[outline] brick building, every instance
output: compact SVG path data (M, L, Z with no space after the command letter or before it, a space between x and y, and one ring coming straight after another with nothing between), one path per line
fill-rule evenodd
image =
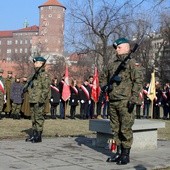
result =
M15 61L20 61L24 62L25 61L27 62L29 58L39 54L43 55L47 57L50 57L48 61L53 62L54 59L55 61L55 57L62 56L63 56L64 48L64 23L65 9L66 9L61 3L56 0L48 0L43 4L38 7L39 9L39 26L36 26L36 25L28 27L28 24L25 24L25 27L17 30L4 31L0 31L0 56L1 64L4 62L10 67L10 63L12 63ZM22 59L27 58L27 61ZM12 67L13 67L13 63L11 66ZM14 69L11 68L13 71Z

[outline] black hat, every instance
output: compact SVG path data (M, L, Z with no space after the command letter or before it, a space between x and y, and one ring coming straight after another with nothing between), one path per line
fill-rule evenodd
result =
M113 46L116 50L117 48L117 46L124 43L129 43L129 40L125 38L120 38L116 40L115 41L113 44Z
M44 62L46 62L46 59L44 57L40 56L33 58L33 62L39 61Z

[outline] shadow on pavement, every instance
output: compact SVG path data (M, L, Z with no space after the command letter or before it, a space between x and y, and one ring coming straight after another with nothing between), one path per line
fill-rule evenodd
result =
M96 151L106 155L109 156L112 154L110 153L109 149L104 148L95 146L95 138L83 136L79 136L81 137L77 137L75 140L79 146L84 145Z

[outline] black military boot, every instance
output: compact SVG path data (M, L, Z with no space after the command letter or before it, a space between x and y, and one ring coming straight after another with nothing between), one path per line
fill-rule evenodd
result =
M113 154L115 155L113 155L106 160L106 162L117 162L119 159L121 155L121 146L119 145L118 144L116 153Z
M36 134L32 141L32 143L37 143L42 142L42 131L36 131Z
M130 162L130 157L129 156L130 152L130 148L122 148L122 152L120 157L117 162L118 165L125 165Z
M29 137L28 137L24 140L27 142L32 142L35 137L36 133L34 129L31 136L30 134Z
M54 109L54 119L56 119L57 118L56 109L55 107Z

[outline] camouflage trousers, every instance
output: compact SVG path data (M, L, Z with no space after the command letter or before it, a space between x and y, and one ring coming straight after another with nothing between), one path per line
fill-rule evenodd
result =
M111 101L110 104L110 123L112 130L114 134L113 140L114 139L117 145L121 145L125 148L131 148L131 146L133 142L133 136L132 125L134 124L135 116L133 112L131 113L128 112L127 103L129 101L125 100L122 100L118 101Z
M45 104L38 105L40 104L37 103L31 103L30 105L30 109L32 116L31 114L32 124L32 130L41 131L43 131L44 120L45 120L44 116L44 112Z
M12 114L20 114L21 108L21 104L12 103Z

